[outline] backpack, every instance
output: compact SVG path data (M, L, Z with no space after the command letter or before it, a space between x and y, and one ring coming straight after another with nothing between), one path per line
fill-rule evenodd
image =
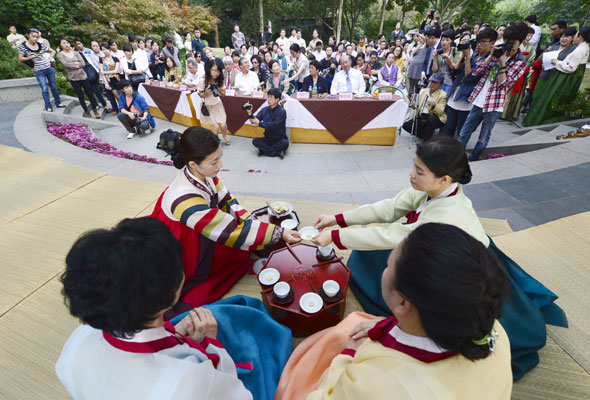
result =
M181 137L181 133L171 129L167 129L160 134L159 141L156 146L157 150L158 149L164 150L169 156L176 151L176 147Z

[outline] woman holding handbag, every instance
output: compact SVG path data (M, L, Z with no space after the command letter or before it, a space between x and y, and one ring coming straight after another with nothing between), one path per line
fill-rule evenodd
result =
M227 136L227 126L226 121L227 119L221 97L225 95L225 88L223 80L223 64L217 57L214 61L210 61L205 64L205 75L200 81L198 87L198 94L203 100L200 118L201 123L207 125L211 125L211 130L216 136L221 131L225 145L230 145L231 143Z
M62 37L60 40L59 45L61 49L57 57L64 67L66 72L67 77L71 85L78 97L80 104L84 111L84 116L90 118L91 116L85 100L83 90L84 90L91 103L94 115L96 119L100 119L100 116L97 110L98 106L92 93L87 74L84 69L85 62L81 54L73 50L71 43L68 39Z
M119 80L120 61L116 56L112 55L110 48L107 44L102 44L101 46L104 57L100 58L100 69L102 78L104 83L105 91L110 102L111 102L113 115L117 115L119 108L117 102L119 95L117 88Z
M146 78L146 74L142 70L138 69L133 58L133 50L130 44L124 47L125 58L122 63L122 67L125 74L126 78L131 84L134 92L136 92L138 88L139 84L144 82Z

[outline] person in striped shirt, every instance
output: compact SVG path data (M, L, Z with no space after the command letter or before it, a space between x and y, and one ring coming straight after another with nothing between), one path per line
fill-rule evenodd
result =
M181 170L174 180L159 198L151 216L164 222L181 242L183 249L183 261L185 269L185 281L179 302L167 313L166 318L170 318L189 309L218 300L247 272L250 265L248 252L260 250L281 240L291 243L295 243L301 240L297 232L258 220L249 218L249 214L230 193L217 176L222 166L221 158L222 151L218 137L209 130L202 127L191 127L184 131L177 145L177 151L173 156L174 166Z

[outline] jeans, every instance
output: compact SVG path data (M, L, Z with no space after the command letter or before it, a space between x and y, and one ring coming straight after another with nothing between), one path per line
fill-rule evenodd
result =
M36 78L41 88L46 110L52 108L50 100L49 89L51 89L52 94L54 98L56 106L58 106L62 103L58 92L55 77L55 73L52 67L35 72Z
M90 83L90 86L92 93L89 97L92 100L91 96L96 98L96 103L100 103L103 107L106 107L106 102L102 95L101 90L100 83L97 81L98 82Z
M449 136L454 137L456 132L458 134L461 130L470 111L459 111L447 105L445 111L447 116L447 120L446 125L445 134Z
M92 95L90 85L87 79L84 80L70 81L72 87L76 93L78 97L80 104L86 114L89 112L87 105L84 98L84 91L86 95L90 100L93 110L97 110L97 103Z
M466 147L468 143L472 133L476 130L480 123L482 124L477 144L469 157L469 161L475 161L479 159L485 150L490 138L492 130L501 113L499 112L482 112L482 108L474 105L467 118L459 134L459 138L458 139L463 146Z
M150 127L149 122L147 118L143 121L139 123L139 128L141 131L136 131L136 120L132 120L130 117L120 111L117 115L117 117L127 130L128 132L133 133L137 133L139 134L144 132Z
M116 112L117 110L118 112L118 104L114 94L112 90L108 90L105 88L104 87L105 94L111 105L112 111Z

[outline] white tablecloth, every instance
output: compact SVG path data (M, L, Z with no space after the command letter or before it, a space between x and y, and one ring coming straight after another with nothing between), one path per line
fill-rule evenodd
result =
M323 130L327 129L301 104L299 100L289 97L284 106L287 112L287 120L286 127ZM400 127L403 123L409 106L402 100L398 100L391 105L362 128L362 130L383 128ZM325 100L328 101L339 101L337 100Z
M195 109L195 118L199 120L200 120L200 117L201 103L203 99L199 96L197 92L195 90L190 96L192 102ZM265 101L260 107L253 112L253 114L256 114L259 110L268 105L268 101ZM249 120L244 123L247 124L252 125L249 121ZM226 118L230 118L229 114Z
M190 118L193 117L189 102L186 94L192 93L189 91L182 91L181 96L180 96L174 112ZM149 106L153 107L158 108L157 104L154 101L144 87L143 83L138 86L138 93L142 95L146 100ZM193 103L196 109L198 104L200 108L200 102L196 103Z

